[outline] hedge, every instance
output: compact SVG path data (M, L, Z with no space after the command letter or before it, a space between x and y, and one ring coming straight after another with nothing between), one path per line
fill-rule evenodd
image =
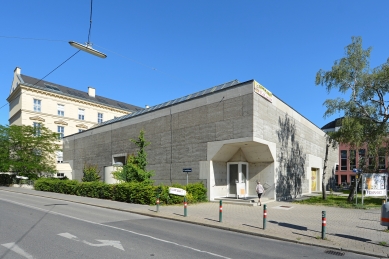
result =
M14 181L16 181L16 175L12 174L0 174L0 186L8 186L12 184L13 184Z
M142 183L132 182L116 184L108 184L101 182L79 182L75 180L62 180L54 178L40 178L34 182L34 189L36 190L74 195L88 197L103 199L108 199L123 202L141 204L147 204L151 205L156 203L157 197L159 194L160 204L181 204L185 197L169 194L169 186L163 185L156 186ZM186 186L178 184L173 184L171 187L181 188L187 191L187 203L194 203L207 201L206 190L205 186L201 183L191 183Z

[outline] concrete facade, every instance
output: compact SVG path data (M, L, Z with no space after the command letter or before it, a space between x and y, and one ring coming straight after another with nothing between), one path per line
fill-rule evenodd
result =
M148 155L148 170L154 170L153 180L156 184L163 183L169 184L176 183L186 184L187 174L183 172L183 168L192 168L192 172L188 174L189 183L202 181L207 187L209 200L213 200L216 197L255 197L255 181L259 179L266 189L265 198L281 200L320 190L326 140L324 132L279 99L255 81L250 81L231 85L218 91L206 90L207 94L192 94L193 98L178 102L172 101L173 105L165 105L158 109L151 108L147 111L136 116L124 117L77 134L65 137L63 142L64 158L72 167L73 179L82 179L82 166L86 163L98 165L101 170L101 175L105 182L111 182L106 171L116 162L124 162L128 154L136 153L136 146L129 140L138 138L140 130L144 129L146 140L152 143L146 148ZM327 165L327 178L332 174L338 159L337 150L330 150Z

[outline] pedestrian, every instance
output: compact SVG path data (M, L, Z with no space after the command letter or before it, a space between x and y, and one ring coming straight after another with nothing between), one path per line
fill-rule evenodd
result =
M262 195L265 191L263 186L262 185L259 180L255 181L257 182L256 190L258 197L258 199L257 206L259 202L259 206L261 206L261 200L260 200Z

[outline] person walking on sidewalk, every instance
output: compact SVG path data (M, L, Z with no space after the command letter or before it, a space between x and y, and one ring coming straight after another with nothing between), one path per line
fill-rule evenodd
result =
M257 205L259 204L260 207L261 205L261 200L260 200L262 195L265 191L263 186L258 179L257 182L256 191L258 196L258 200Z

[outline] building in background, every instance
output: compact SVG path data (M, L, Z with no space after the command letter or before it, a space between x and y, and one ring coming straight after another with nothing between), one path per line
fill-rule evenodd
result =
M14 75L9 97L7 99L9 106L9 125L29 125L38 127L42 124L54 132L59 133L59 143L62 147L62 138L68 135L70 135L90 129L98 124L142 109L140 107L117 101L97 95L96 94L96 89L89 87L87 92L85 92L21 74L21 69L17 67L14 71ZM71 179L72 174L69 164L63 163L63 152L59 150L55 155L57 163L58 177L66 176Z
M367 147L362 147L358 150L354 150L347 144L343 143L339 143L339 164L336 165L335 174L335 182L339 185L348 186L355 181L356 173L353 169L358 169L359 162L363 159L367 164L372 165L378 163L379 172L387 172L388 165L389 159L385 154L385 150L381 151L377 160L371 157L366 158L367 151ZM343 117L338 118L322 127L323 132L333 132L339 130L342 125L342 121Z

